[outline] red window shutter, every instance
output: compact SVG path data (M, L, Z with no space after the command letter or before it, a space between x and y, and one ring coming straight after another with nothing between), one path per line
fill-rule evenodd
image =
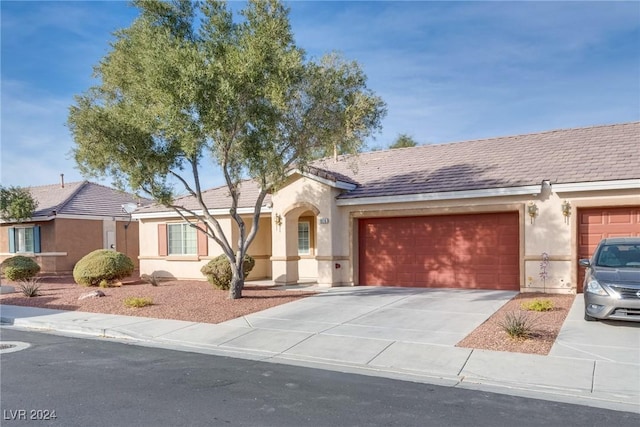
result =
M168 256L167 226L166 224L158 224L158 256Z
M208 254L208 235L203 232L199 230L197 230L197 246L198 256L207 256ZM198 223L198 226L203 228L206 226L202 223Z

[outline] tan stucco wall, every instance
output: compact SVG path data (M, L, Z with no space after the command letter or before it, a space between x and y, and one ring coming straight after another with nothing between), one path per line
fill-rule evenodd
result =
M413 202L339 207L333 202L340 191L305 177L298 177L272 198L275 212L285 212L290 205L311 204L319 209L318 218L325 217L329 219L328 225L317 222L318 282L323 283L323 277L334 281L330 285L358 284L357 218L368 217L457 214L507 211L518 212L520 220L520 286L522 291L565 293L575 293L578 269L577 262L577 236L576 209L583 207L607 207L640 205L640 197L637 190L615 190L567 193L558 194L550 187L541 185L538 194ZM274 255L280 247L285 247L283 234L274 233ZM538 207L538 213L532 222L527 209L530 202ZM562 205L565 200L571 204L571 215L566 219L562 212ZM541 277L541 265L543 253L547 253L546 278ZM282 274L292 270L280 268ZM299 260L300 268L303 268L303 261Z
M159 256L158 247L158 224L165 223L180 223L185 222L178 218L160 218L158 219L143 219L138 222L140 239L140 253L139 257L140 269L140 274L155 275L159 277L196 280L206 280L200 270L208 261L224 253L219 245L212 239L208 238L208 256ZM270 262L271 252L270 242L271 238L270 219L267 213L260 221L258 233L248 252L255 259L256 265L246 280L267 278L271 276L271 266ZM236 248L239 234L237 227L230 217L217 218L225 234ZM252 224L252 219L244 217L247 233Z
M640 206L640 197L637 190L605 190L559 194L546 184L529 194L521 195L389 203L352 206L337 206L336 198L342 191L311 178L294 175L281 190L272 196L272 214L261 219L261 231L249 252L257 259L257 265L251 277L270 277L277 283L295 283L300 280L315 279L319 285L330 286L358 285L358 218L367 217L438 215L501 212L517 212L519 217L519 231L520 287L523 292L575 293L578 274L576 211L583 207ZM166 259L157 256L157 223L164 220L143 220L140 228L141 244L140 248L141 272L166 271L179 278L201 279L200 266L221 252L211 240L209 244L209 256L201 259ZM313 220L312 256L299 256L297 246L297 224L300 218ZM545 280L540 275L543 253L548 255ZM571 215L566 218L562 213L562 205L565 200L571 204ZM528 214L529 203L534 203L539 210L533 221ZM221 219L222 226L230 233L232 223L227 219Z
M335 204L335 198L340 194L339 190L305 177L293 176L282 190L272 196L274 218L276 214L282 216L284 223L279 227L274 223L273 243L273 259L274 281L285 284L294 283L299 280L316 280L318 284L330 286L346 284L348 276L348 263L342 264L349 256L349 246L344 244L342 233L348 232L348 217L341 216ZM299 220L313 220L311 228L312 232L313 257L298 255L297 238L297 225Z

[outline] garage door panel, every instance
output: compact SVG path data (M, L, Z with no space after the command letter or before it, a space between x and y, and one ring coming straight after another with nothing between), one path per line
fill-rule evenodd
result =
M605 207L597 208L580 209L578 212L578 258L590 258L600 240L604 238L617 237L640 236L640 206L633 206L629 207L623 207L609 208ZM584 268L576 267L578 270L578 292L582 292L584 276Z
M633 223L635 216L630 212L625 212L623 213L612 213L606 216L605 224L626 224L628 225Z
M399 218L377 218L360 220L360 285L394 285L401 282L405 286L519 289L519 225L517 212L516 213L484 214ZM391 256L394 260L393 266L388 264L381 268L380 255ZM369 255L374 253L379 255L375 257Z

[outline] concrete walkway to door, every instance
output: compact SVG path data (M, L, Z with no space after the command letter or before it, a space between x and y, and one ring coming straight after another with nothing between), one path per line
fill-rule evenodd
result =
M349 287L322 289L317 295L219 324L211 324L41 309L2 305L2 321L18 327L48 329L63 333L90 335L116 339L135 344L289 364L385 377L575 403L640 413L640 364L632 361L600 360L586 353L546 356L460 348L455 345L513 297L516 292L450 289Z

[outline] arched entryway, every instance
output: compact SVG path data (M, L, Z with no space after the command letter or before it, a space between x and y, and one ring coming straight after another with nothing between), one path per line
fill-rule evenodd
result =
M297 203L289 207L280 214L276 214L274 218L274 232L272 236L273 248L272 255L273 281L279 284L289 284L316 282L318 277L318 267L316 258L317 252L317 217L320 209L310 203Z

